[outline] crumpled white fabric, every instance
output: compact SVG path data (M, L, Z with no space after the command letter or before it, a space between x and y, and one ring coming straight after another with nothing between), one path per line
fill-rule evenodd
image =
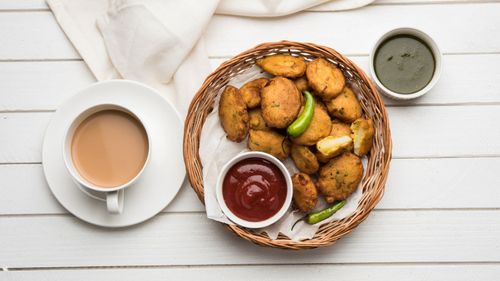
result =
M327 2L329 9L342 9L355 8L368 4L373 0L238 0L90 0L46 0L59 24L98 80L122 78L140 81L153 87L164 93L165 98L169 99L184 117L192 97L210 71L210 65L203 41L203 33L214 13L258 17L284 16Z
M334 0L330 1L326 0L256 0L252 1L246 0L221 0L215 13L220 14L235 15L249 17L272 17L283 16L291 14L315 7L321 4L327 6L328 10L336 11L353 9L368 5L375 0Z
M207 53L204 46L203 33L214 13L243 16L260 17L282 16L290 14L325 3L331 10L342 10L359 7L370 3L374 0L192 0L46 0L56 19L97 80L119 79L121 78L139 81L158 89L177 109L181 116L185 116L191 100L201 84L211 71ZM214 145L199 151L203 162L211 162L215 159L217 146L220 142L213 136L207 136L203 142ZM299 239L305 235L292 236ZM204 125L217 126L218 123ZM278 235L276 231L271 235ZM189 185L186 180L184 185ZM306 236L311 236L309 231Z

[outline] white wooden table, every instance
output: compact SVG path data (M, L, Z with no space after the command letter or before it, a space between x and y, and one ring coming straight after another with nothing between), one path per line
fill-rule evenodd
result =
M392 28L406 25L422 29L434 37L444 53L443 73L437 86L425 97L407 105L387 100L394 144L393 159L384 198L363 224L332 247L296 252L259 247L240 239L205 217L203 208L192 190L181 190L175 201L154 219L138 226L120 230L108 230L83 223L64 210L52 196L44 180L41 165L41 147L44 131L53 112L61 102L80 88L94 82L94 78L55 21L43 0L0 0L0 280L177 280L181 279L246 280L389 280L500 280L500 111L500 1L428 0L381 0L368 7L348 12L330 12L327 5L292 16L275 19L252 19L216 15L206 32L207 45L214 67L230 57L259 43L284 39L313 42L330 46L347 55L366 70L369 49L380 34Z

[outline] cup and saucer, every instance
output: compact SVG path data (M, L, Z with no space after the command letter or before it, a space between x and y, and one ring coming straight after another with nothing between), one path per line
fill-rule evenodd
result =
M154 216L162 210L172 201L182 185L185 177L185 172L182 151L182 143L183 125L179 114L169 101L162 97L156 90L137 82L125 80L111 80L94 84L82 90L61 105L54 114L46 130L42 151L43 170L50 189L56 198L68 211L86 222L105 227L124 227L142 222ZM76 158L73 144L78 127L92 116L106 111L114 111L123 113L137 121L144 130L146 148L142 150L142 162L134 168L132 176L114 185L106 186L89 179L84 169L79 166L80 160ZM101 153L92 155L82 151L81 161L99 176L106 176L109 167L94 165L96 158L104 157ZM113 170L128 169L131 159L122 156L120 161L115 161ZM107 144L111 151L120 152L119 147ZM124 156L136 147L122 148ZM86 136L86 142L93 146L93 137Z

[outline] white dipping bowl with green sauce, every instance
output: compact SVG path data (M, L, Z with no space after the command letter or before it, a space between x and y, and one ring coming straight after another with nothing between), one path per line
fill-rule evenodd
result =
M437 82L441 74L442 55L435 41L427 34L417 29L404 27L392 30L384 34L375 44L371 52L369 61L371 76L378 88L385 96L398 100L410 100L421 96L427 93Z

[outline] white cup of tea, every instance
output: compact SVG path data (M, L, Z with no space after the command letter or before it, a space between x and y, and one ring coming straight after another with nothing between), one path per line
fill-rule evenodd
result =
M75 118L67 129L63 147L63 158L67 169L76 183L88 191L104 193L108 213L117 214L122 212L124 204L124 190L138 180L145 169L149 160L151 152L151 141L145 125L138 116L128 109L114 104L101 104L86 109Z

